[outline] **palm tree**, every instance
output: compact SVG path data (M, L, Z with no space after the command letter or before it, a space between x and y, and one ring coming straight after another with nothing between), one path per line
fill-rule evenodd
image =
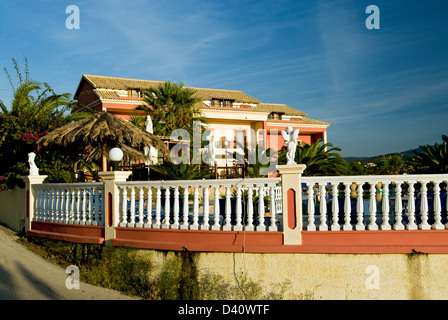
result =
M194 96L196 91L190 88L184 87L184 83L178 84L175 82L166 81L155 88L150 88L143 91L145 104L137 107L136 110L142 110L151 116L153 123L155 134L163 136L169 136L174 129L185 129L192 134L192 125L194 120L200 121L207 124L207 119L201 115L198 105L202 100Z
M250 148L246 147L244 148L245 158L245 163L247 170L248 175L252 178L265 177L270 173L274 173L278 169L274 168L272 172L266 172L269 168L271 161L275 160L274 149L270 148L267 149L257 144L255 147Z
M427 145L423 146L419 146L422 152L413 150L414 155L411 161L415 168L418 173L448 173L448 136L442 135L443 144L436 143L434 146Z
M299 164L305 164L306 168L304 172L304 176L312 176L341 175L347 173L347 163L343 157L338 153L341 149L333 146L331 143L325 143L320 139L311 145L301 142L296 149L295 161ZM279 163L286 164L286 147L283 147L279 156Z
M74 112L76 104L68 93L56 94L48 84L35 81L29 77L28 64L25 57L25 71L23 75L16 60L12 59L17 75L17 84L14 83L6 67L4 70L13 90L13 98L10 105L6 106L4 102L0 100L0 175L7 175L11 187L21 185L19 176L27 173L28 167L26 161L28 152L36 151L36 143L37 139L55 128L73 120L84 117L87 113ZM54 178L57 174L65 170L71 160L71 153L62 154L59 150L46 150L38 155L38 164L42 172ZM55 162L64 164L64 169L60 166L55 170Z

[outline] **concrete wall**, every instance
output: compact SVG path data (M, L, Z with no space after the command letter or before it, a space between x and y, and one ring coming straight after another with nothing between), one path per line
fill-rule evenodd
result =
M13 230L17 232L21 231L24 227L25 223L26 209L26 194L25 189L17 189L0 192L0 223L4 224Z
M236 287L249 288L241 284L249 281L258 285L263 291L258 297L262 298L273 297L284 299L311 299L315 300L330 299L346 299L350 300L367 299L448 299L448 278L446 274L448 262L448 255L439 254L283 254L215 253L191 253L193 258L194 268L182 266L182 270L195 270L198 278L205 276L214 277L224 283L223 288L232 286ZM163 270L169 260L186 253L162 252L143 249L141 253L151 258L152 265L156 266L155 270Z

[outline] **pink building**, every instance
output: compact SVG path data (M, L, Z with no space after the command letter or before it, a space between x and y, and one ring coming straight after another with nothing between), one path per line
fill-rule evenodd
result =
M228 152L235 151L236 140L242 137L246 143L263 143L265 147L270 147L279 151L284 144L279 132L289 126L300 129L299 140L309 144L313 143L320 139L327 143L327 128L330 124L325 122L308 118L307 114L285 104L264 103L239 90L232 90L197 88L191 88L196 90L196 95L203 100L200 106L201 113L210 120L206 128L214 132L216 144L216 161L221 165L232 165L234 159L225 159L224 142L227 141ZM164 82L83 74L74 98L78 100L79 108L90 107L98 110L107 111L123 118L129 119L137 106L143 103L142 91L151 87L156 87Z

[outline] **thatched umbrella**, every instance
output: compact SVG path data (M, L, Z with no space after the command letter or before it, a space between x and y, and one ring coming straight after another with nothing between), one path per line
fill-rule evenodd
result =
M107 172L107 155L110 149L117 147L121 148L124 154L132 160L148 160L147 155L137 150L142 150L146 146L153 147L165 154L169 152L162 140L155 135L147 132L127 121L107 112L98 112L87 118L60 127L40 138L37 142L38 148L54 145L64 147L80 146L91 151L88 159L102 159L103 163L103 170Z

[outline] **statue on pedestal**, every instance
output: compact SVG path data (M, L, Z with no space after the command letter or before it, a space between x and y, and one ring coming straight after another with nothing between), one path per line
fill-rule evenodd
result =
M28 162L30 166L29 173L29 175L33 176L35 175L39 175L39 170L34 161L36 154L33 152L32 152L28 154Z
M293 130L292 127L288 126L285 131L281 131L281 134L284 140L284 142L287 146L287 152L286 156L287 160L287 165L293 165L298 164L294 161L297 145L297 140L299 133L299 129L297 129Z

